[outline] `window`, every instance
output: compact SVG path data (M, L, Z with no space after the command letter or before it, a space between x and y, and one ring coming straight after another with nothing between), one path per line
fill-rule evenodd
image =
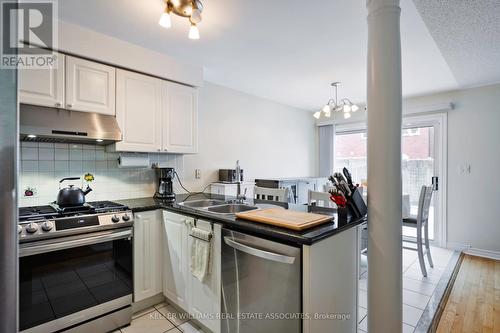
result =
M367 177L367 149L366 132L364 131L360 132L344 132L336 133L334 147L335 147L334 170L340 172L345 167L350 170L355 183L365 184Z
M405 216L417 214L419 196L422 185L430 185L434 170L434 126L422 127L414 127L402 129L402 169L403 191L403 213ZM355 131L336 131L334 139L335 154L334 157L334 171L341 172L344 167L348 168L351 172L354 182L367 187L367 192L369 189L367 182L367 138L365 129ZM429 235L430 239L434 239L434 204L432 204L429 219ZM409 228L403 228L403 236L416 237L415 229Z

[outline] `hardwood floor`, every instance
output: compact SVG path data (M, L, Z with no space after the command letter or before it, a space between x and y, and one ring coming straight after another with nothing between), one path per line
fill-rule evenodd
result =
M438 326L437 333L454 332L468 332L500 333L500 261L466 255L463 261Z

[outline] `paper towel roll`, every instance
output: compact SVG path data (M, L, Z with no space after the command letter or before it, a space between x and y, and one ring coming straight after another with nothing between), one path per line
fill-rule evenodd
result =
M149 168L150 166L149 154L120 154L119 158L118 159L118 167L121 168Z

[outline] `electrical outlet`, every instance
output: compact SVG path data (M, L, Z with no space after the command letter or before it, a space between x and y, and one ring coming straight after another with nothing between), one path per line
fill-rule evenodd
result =
M459 165L457 169L458 169L458 173L461 175L467 175L471 174L471 165L469 164L461 164L463 165Z
M201 169L195 169L195 179L200 179L201 177Z

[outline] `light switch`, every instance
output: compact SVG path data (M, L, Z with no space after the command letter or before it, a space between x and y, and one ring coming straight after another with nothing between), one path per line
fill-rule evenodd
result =
M201 170L199 169L195 169L195 179L200 179L201 177Z

